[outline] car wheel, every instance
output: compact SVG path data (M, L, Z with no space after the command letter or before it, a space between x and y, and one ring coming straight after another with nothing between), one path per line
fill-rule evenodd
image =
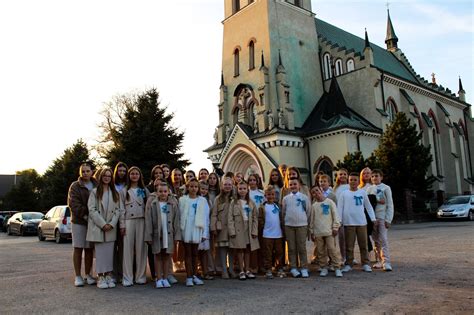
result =
M474 221L474 211L472 210L471 210L468 215L468 217L467 217L469 221Z
M24 227L20 227L20 232L18 233L22 236L26 236L25 235L23 228Z
M8 224L7 228L6 232L7 230L7 235L12 235L11 230L9 225Z
M45 241L46 238L44 237L41 229L38 229L38 237L39 241Z
M62 243L62 240L59 230L56 230L55 233L55 241L57 244Z

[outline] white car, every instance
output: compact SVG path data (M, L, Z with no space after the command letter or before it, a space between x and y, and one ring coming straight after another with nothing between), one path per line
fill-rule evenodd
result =
M458 218L462 218L467 219L474 222L474 195L458 195L460 196L455 196L448 199L442 206L438 208L437 213L437 219Z
M71 239L71 212L69 206L55 206L49 210L42 220L39 224L38 229L38 239L43 242L47 237L55 239L56 243L60 243L68 239Z

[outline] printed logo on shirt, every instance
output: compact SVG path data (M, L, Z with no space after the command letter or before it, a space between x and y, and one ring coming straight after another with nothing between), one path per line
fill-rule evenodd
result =
M196 214L197 210L197 203L193 203L192 206L192 207L194 210L194 214Z
M363 201L363 196L354 196L355 204L357 206L361 206L363 204L362 199Z
M298 208L300 206L302 206L304 212L305 210L306 212L306 201L299 198L297 200L297 204Z
M251 211L250 207L247 205L244 206L244 210L246 213L248 217L249 215L249 214Z
M380 199L384 198L383 197L383 190L381 189L377 189L377 197Z
M329 215L329 211L330 207L328 204L323 204L325 203L321 204L322 209L323 211L323 215Z
M161 208L161 212L164 213L168 214L169 212L167 204L163 205Z
M277 214L280 210L278 206L276 205L274 205L274 207L272 211L272 213Z
M137 197L145 198L146 197L145 190L141 188L140 187L137 191Z
M259 195L255 195L254 198L254 200L258 207L263 201L263 199L264 197Z

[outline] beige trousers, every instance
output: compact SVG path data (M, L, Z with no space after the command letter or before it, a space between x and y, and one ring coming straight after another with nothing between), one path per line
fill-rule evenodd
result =
M132 283L134 279L133 266L134 258L136 263L135 280L136 283L146 283L147 248L144 240L145 228L145 223L144 218L138 218L136 219L125 220L125 226L126 232L123 241L123 280Z
M306 248L307 230L307 226L301 227L297 227L285 226L285 231L286 239L288 246L288 254L290 266L292 268L297 268L299 263L299 268L307 268L307 252Z
M315 244L318 251L317 255L319 263L320 268L325 268L329 265L338 270L341 266L341 257L339 251L337 247L335 237L331 236L326 236L316 237L316 241ZM328 264L328 256L331 262Z
M369 264L368 252L367 231L367 226L344 226L345 238L346 255L346 259L345 264L352 266L354 258L354 250L356 238L357 238L357 242L359 247L362 265Z

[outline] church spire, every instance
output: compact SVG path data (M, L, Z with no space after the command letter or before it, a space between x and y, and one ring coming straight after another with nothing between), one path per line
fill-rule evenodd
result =
M387 46L387 50L391 51L395 51L398 50L398 44L397 46L398 39L395 33L395 31L391 20L390 15L389 9L387 9L388 18L387 21L387 32L385 42Z
M260 69L265 68L265 63L263 50L262 49L261 58L261 64Z
M371 65L374 65L374 59L373 50L370 44L370 41L369 41L367 29L365 29L365 40L364 57L369 61L367 62Z
M223 87L224 85L224 78L223 71L221 71L221 83L220 87Z
M371 48L370 45L369 39L368 36L367 30L365 27L365 48Z
M282 63L281 54L280 49L278 53L279 55L279 62L278 66L283 66Z
M466 93L464 89L463 90L462 80L461 82L461 77L459 77L459 89L458 94L459 100L462 100L460 101L466 102Z
M459 77L459 91L464 91L461 79L461 77Z

